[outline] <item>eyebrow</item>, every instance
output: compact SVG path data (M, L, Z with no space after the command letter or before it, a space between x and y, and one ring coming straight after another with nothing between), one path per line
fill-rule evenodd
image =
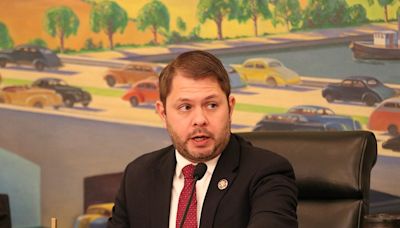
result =
M204 100L208 100L216 98L217 96L216 94L212 94L208 96L203 99ZM185 98L179 98L178 101L181 102L185 102L190 101L193 99Z

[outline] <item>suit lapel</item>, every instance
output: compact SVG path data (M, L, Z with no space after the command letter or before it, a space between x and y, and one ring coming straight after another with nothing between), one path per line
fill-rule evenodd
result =
M240 146L238 141L234 135L231 135L230 140L227 146L221 155L212 176L206 195L203 205L200 224L200 227L213 227L213 223L215 214L221 200L226 193L233 182L236 176L236 171L239 165L240 151ZM220 190L218 184L223 179L227 180L228 185L226 189Z
M151 227L155 227L159 228L163 227L167 228L169 225L169 217L170 209L171 193L174 171L175 173L176 161L173 145L166 148L167 152L160 160L159 164L153 169L153 179L152 183L154 183L151 190L152 192L151 196L153 197L149 202L151 210L151 215L150 219Z

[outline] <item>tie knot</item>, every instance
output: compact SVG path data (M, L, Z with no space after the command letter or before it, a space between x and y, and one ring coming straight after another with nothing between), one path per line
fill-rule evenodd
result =
M182 170L182 174L183 173L185 179L194 179L193 174L194 174L195 166L192 164L188 164L190 165L186 165Z

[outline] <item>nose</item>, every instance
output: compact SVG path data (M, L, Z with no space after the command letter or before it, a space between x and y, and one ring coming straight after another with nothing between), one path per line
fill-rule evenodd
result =
M205 110L199 108L194 111L196 112L193 112L193 126L199 127L200 126L206 126L208 123L208 119Z

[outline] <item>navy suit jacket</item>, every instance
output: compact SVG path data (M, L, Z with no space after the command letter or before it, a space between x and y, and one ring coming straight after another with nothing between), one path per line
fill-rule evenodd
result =
M204 202L200 222L200 228L223 227L235 228L248 227L265 227L276 228L297 227L296 209L297 205L297 189L293 169L288 161L275 153L251 146L248 142L236 135L232 134L229 142L219 159L211 179ZM172 183L176 164L175 154L173 145L160 150L144 155L130 163L125 170L120 189L117 195L112 217L108 223L108 228L167 228L169 224L169 219ZM218 187L218 182L222 179L228 180L228 187L222 191Z

